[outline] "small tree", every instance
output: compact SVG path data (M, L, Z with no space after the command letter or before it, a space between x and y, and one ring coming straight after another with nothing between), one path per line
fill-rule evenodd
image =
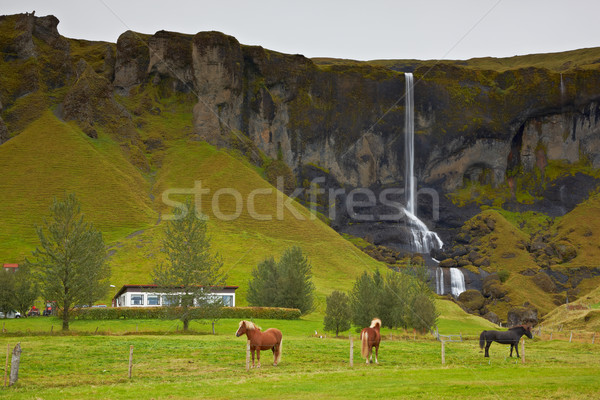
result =
M340 331L345 331L349 329L351 325L351 312L348 294L338 291L333 291L326 299L326 309L324 319L324 331L335 331L337 337Z
M29 266L25 264L19 267L15 274L14 285L15 283L14 298L14 309L20 312L22 316L26 316L29 309L33 306L35 301L39 295L39 287L32 274Z
M294 246L284 252L279 262L279 287L278 302L281 307L298 308L302 314L306 314L314 310L314 285L312 281L312 267L307 258L304 256L300 247Z
M372 276L365 271L362 275L358 277L354 284L352 291L350 293L350 302L352 313L352 321L358 330L370 325L373 318L378 317L379 307L379 293Z
M168 306L183 323L183 329L187 332L192 316L189 309L195 306L219 308L222 304L210 295L213 290L224 284L226 277L221 271L222 262L219 256L211 254L211 246L210 239L207 233L207 224L203 216L197 214L194 206L188 202L189 213L178 209L177 218L168 221L164 231L163 248L167 258L166 263L158 265L153 272L153 279L156 284L171 290ZM209 314L216 318L215 310L210 310Z
M15 280L14 274L12 271L0 270L0 311L4 313L4 317L6 318L9 312L13 310L14 306Z
M35 269L40 272L42 285L42 293L46 299L56 301L57 307L62 313L62 330L69 330L70 311L76 304L84 304L99 300L99 297L90 298L89 292L99 293L103 291L93 289L94 285L100 287L109 285L110 269L106 262L107 258L106 249L101 232L97 231L92 224L84 221L84 215L81 211L81 206L75 195L71 194L61 201L55 198L51 208L51 219L44 222L44 227L37 226L37 233L41 244L32 254L32 260L26 260L26 265Z
M378 314L385 327L394 328L403 325L405 313L408 307L407 302L406 280L401 273L389 270L386 274L379 292Z
M255 306L286 307L299 309L303 315L314 310L314 285L312 281L312 266L299 247L293 247L286 250L277 263L272 257L262 261L251 273L252 277L249 283L247 298L249 304Z
M278 303L278 285L279 281L277 264L272 256L260 262L255 269L251 271L252 278L249 282L247 296L248 303L252 305L265 306L272 306Z
M422 333L433 327L436 323L439 313L436 309L434 301L431 297L423 293L418 293L413 300L411 317L413 329L414 328Z

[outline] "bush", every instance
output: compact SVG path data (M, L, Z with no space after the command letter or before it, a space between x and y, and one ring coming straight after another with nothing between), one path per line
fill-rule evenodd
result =
M109 307L105 308L79 308L70 311L74 319L81 320L104 320L127 319L152 319L177 318L177 308L161 307L118 307L116 308ZM231 318L249 319L253 318L262 319L282 319L291 320L300 318L300 310L287 308L257 307L223 307L214 312L212 308L195 307L188 310L192 313L192 319Z
M349 329L351 324L351 311L348 297L345 292L335 291L329 296L327 296L326 301L327 304L324 319L324 330L335 332L337 337L340 331L345 331Z
M505 270L506 269L502 269L497 272L497 273L499 280L503 283L505 283L508 279L510 275L509 271Z

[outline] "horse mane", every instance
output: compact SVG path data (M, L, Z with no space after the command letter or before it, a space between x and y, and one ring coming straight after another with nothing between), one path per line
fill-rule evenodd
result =
M377 326L378 324L381 329L382 324L381 320L378 318L374 318L371 323L370 328L375 328L376 324Z
M516 325L518 326L514 326L508 329L511 330L515 330L521 328L522 328L526 331L531 329L528 326L524 325Z
M255 330L255 329L259 330L262 329L253 323L253 322L245 320L241 320L243 321L240 321L239 326L240 327L243 325L241 324L245 325L246 329L251 330Z

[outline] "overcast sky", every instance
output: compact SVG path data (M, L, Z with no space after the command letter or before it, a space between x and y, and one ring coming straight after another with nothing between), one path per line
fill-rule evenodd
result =
M311 57L330 57L363 60L382 59L465 59L484 56L505 57L524 54L553 52L600 46L600 0L413 0L409 1L371 0L356 1L350 0L209 0L59 0L0 0L0 14L9 14L36 11L35 16L54 15L60 20L59 31L65 37L115 42L120 34L127 30L152 34L161 29L191 34L208 30L217 30L236 37L241 44L259 45L272 50Z

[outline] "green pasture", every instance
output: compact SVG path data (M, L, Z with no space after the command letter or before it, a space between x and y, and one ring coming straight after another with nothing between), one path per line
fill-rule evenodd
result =
M526 364L508 356L508 345L492 344L489 360L484 358L472 333L469 340L446 344L446 365L441 364L441 345L429 335L406 336L402 331L384 329L378 365L366 365L360 357L358 334L352 331L354 343L354 367L349 366L350 343L347 332L340 338L318 338L313 334L316 329L321 336L322 321L317 318L296 321L264 320L254 321L264 328L277 327L283 331L283 357L279 366L273 368L271 352L262 352L262 368L245 371L245 337L235 338L238 320L219 320L216 326L216 335L210 334L210 324L195 321L191 326L192 334L177 332L177 321L74 321L71 334L46 334L50 326L59 326L57 318L39 318L2 321L7 331L0 338L2 349L20 342L23 350L18 384L0 392L0 397L10 399L100 399L271 398L343 398L374 397L420 399L502 399L512 397L535 399L591 399L600 396L600 345L534 340L526 340ZM133 346L133 379L128 378L129 346ZM96 328L112 334L93 334Z

